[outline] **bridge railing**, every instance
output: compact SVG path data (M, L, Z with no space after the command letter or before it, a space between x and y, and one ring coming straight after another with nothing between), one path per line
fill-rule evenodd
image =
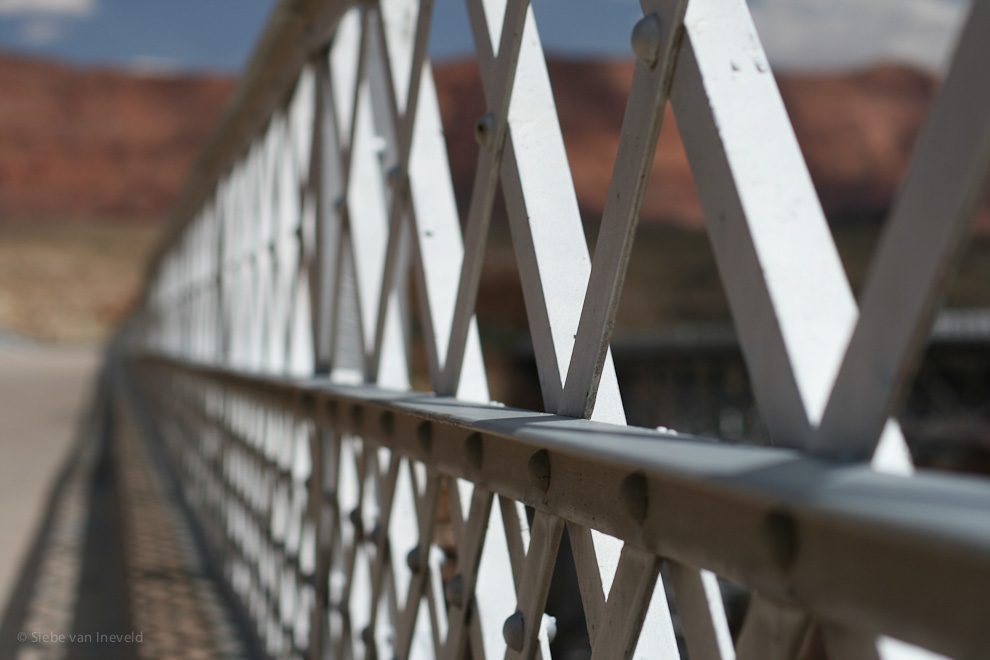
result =
M535 20L526 0L466 1L487 110L474 127L479 149L469 210L459 218L427 48L433 3L428 0L282 0L217 135L197 165L150 271L145 295L120 336L137 406L147 414L149 434L164 445L223 570L273 657L526 658L582 653L591 657L794 658L983 657L990 645L990 484L971 479L914 473L902 433L890 413L930 330L933 314L990 169L989 3L975 3L889 219L858 309L744 0L646 0L630 40L636 64L594 259L589 255ZM774 447L753 448L628 427L608 346L667 100L675 111L755 396ZM502 186L539 375L544 412L522 411L491 403L475 312L493 202ZM570 558L581 602L576 619L548 616L548 591ZM410 385L410 344L422 341L433 393L414 392ZM727 580L753 592L739 630L730 629ZM408 321L414 303L422 329L415 337Z

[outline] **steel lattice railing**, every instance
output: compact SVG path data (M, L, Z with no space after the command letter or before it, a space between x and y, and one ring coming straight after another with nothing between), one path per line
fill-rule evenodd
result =
M164 445L217 558L273 658L549 658L556 624L544 611L565 528L576 573L591 658L795 658L984 657L990 650L990 486L974 479L916 474L891 410L926 339L935 308L990 169L990 87L986 83L990 3L975 2L877 252L858 310L744 0L642 0L643 16L631 35L636 65L594 260L589 256L537 29L527 0L466 0L488 112L474 127L480 147L463 237L427 49L431 0L282 0L220 130L194 171L151 272L144 298L120 335L135 408L144 412L147 434ZM608 345L667 99L676 114L757 402L775 448L739 447L627 426ZM491 403L474 313L493 202L502 185L546 412L517 411ZM413 282L433 395L410 391L409 276ZM741 630L733 640L717 575L753 592Z

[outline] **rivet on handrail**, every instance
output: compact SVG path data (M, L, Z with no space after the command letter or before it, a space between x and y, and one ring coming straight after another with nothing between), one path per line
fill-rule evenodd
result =
M536 452L531 456L528 462L528 469L530 477L534 484L544 493L548 491L550 483L550 461L548 451L544 449Z
M788 570L796 560L800 549L799 537L797 523L791 513L785 510L776 509L767 513L764 522L764 528L769 544L772 557L781 570Z
M432 427L430 423L425 421L417 425L416 436L421 449L426 455L430 454L432 447Z
M480 433L476 432L469 435L465 441L465 450L468 463L473 469L478 470L482 469L483 459L483 438Z
M387 411L380 416L380 424L382 432L386 437L392 437L394 430L394 416L391 411Z
M646 519L649 504L647 482L642 472L635 472L624 478L620 485L620 498L629 514L641 525Z

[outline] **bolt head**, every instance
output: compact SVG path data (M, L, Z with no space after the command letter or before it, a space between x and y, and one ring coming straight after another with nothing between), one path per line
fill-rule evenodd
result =
M661 42L663 38L662 23L657 13L651 13L639 21L634 27L631 37L632 48L637 58L650 67L655 66L659 58Z
M557 620L554 616L544 613L542 617L542 625L547 634L548 643L553 643L557 633Z
M397 165L391 168L390 168L387 174L387 181L389 186L394 190L398 188L402 178L402 168Z
M386 412L381 416L379 421L382 433L387 437L392 435L394 431L395 423L394 415L390 412Z
M525 627L525 622L522 612L517 611L514 614L507 618L503 626L503 636L508 647L518 652L522 650L524 641Z
M417 440L423 452L429 454L432 448L432 428L430 423L424 421L417 426L416 433Z
M639 524L643 524L647 516L649 500L648 487L645 475L641 472L636 472L627 476L620 484L620 498L627 511Z
M494 142L495 124L495 118L494 114L489 112L479 118L476 123L475 128L475 139L481 147L488 149L492 147Z
M480 433L474 432L465 440L465 449L468 462L473 469L478 470L482 469L483 459L483 439Z
M548 491L550 482L550 461L548 451L544 449L536 452L532 455L528 462L528 469L529 475L532 481L537 488L544 493Z
M464 593L463 576L459 573L446 582L444 590L446 599L449 604L458 607L463 607L465 602Z
M406 560L407 565L414 574L419 573L422 569L422 564L419 544L411 549L407 555Z
M767 513L764 520L764 532L768 542L771 555L780 569L786 571L790 569L797 559L800 551L800 536L797 522L792 514L784 509L774 509Z
M354 529L355 537L360 538L363 534L363 523L360 510L356 508L351 511L349 517Z

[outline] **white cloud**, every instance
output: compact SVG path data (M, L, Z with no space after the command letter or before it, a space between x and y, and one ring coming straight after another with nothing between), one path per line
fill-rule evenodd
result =
M97 10L97 0L0 0L0 15L40 15L86 17L91 16Z
M43 18L41 19L31 20L25 23L22 29L21 35L23 40L28 43L35 46L44 45L54 42L62 36L63 32L63 26L57 21Z
M132 59L128 64L128 68L133 72L139 75L150 77L170 77L178 74L182 72L182 64L179 60L172 58L147 55L141 55Z
M751 6L752 14L768 56L778 69L797 68L833 69L865 66L878 61L900 61L937 71L945 68L968 8L965 0L757 0Z

